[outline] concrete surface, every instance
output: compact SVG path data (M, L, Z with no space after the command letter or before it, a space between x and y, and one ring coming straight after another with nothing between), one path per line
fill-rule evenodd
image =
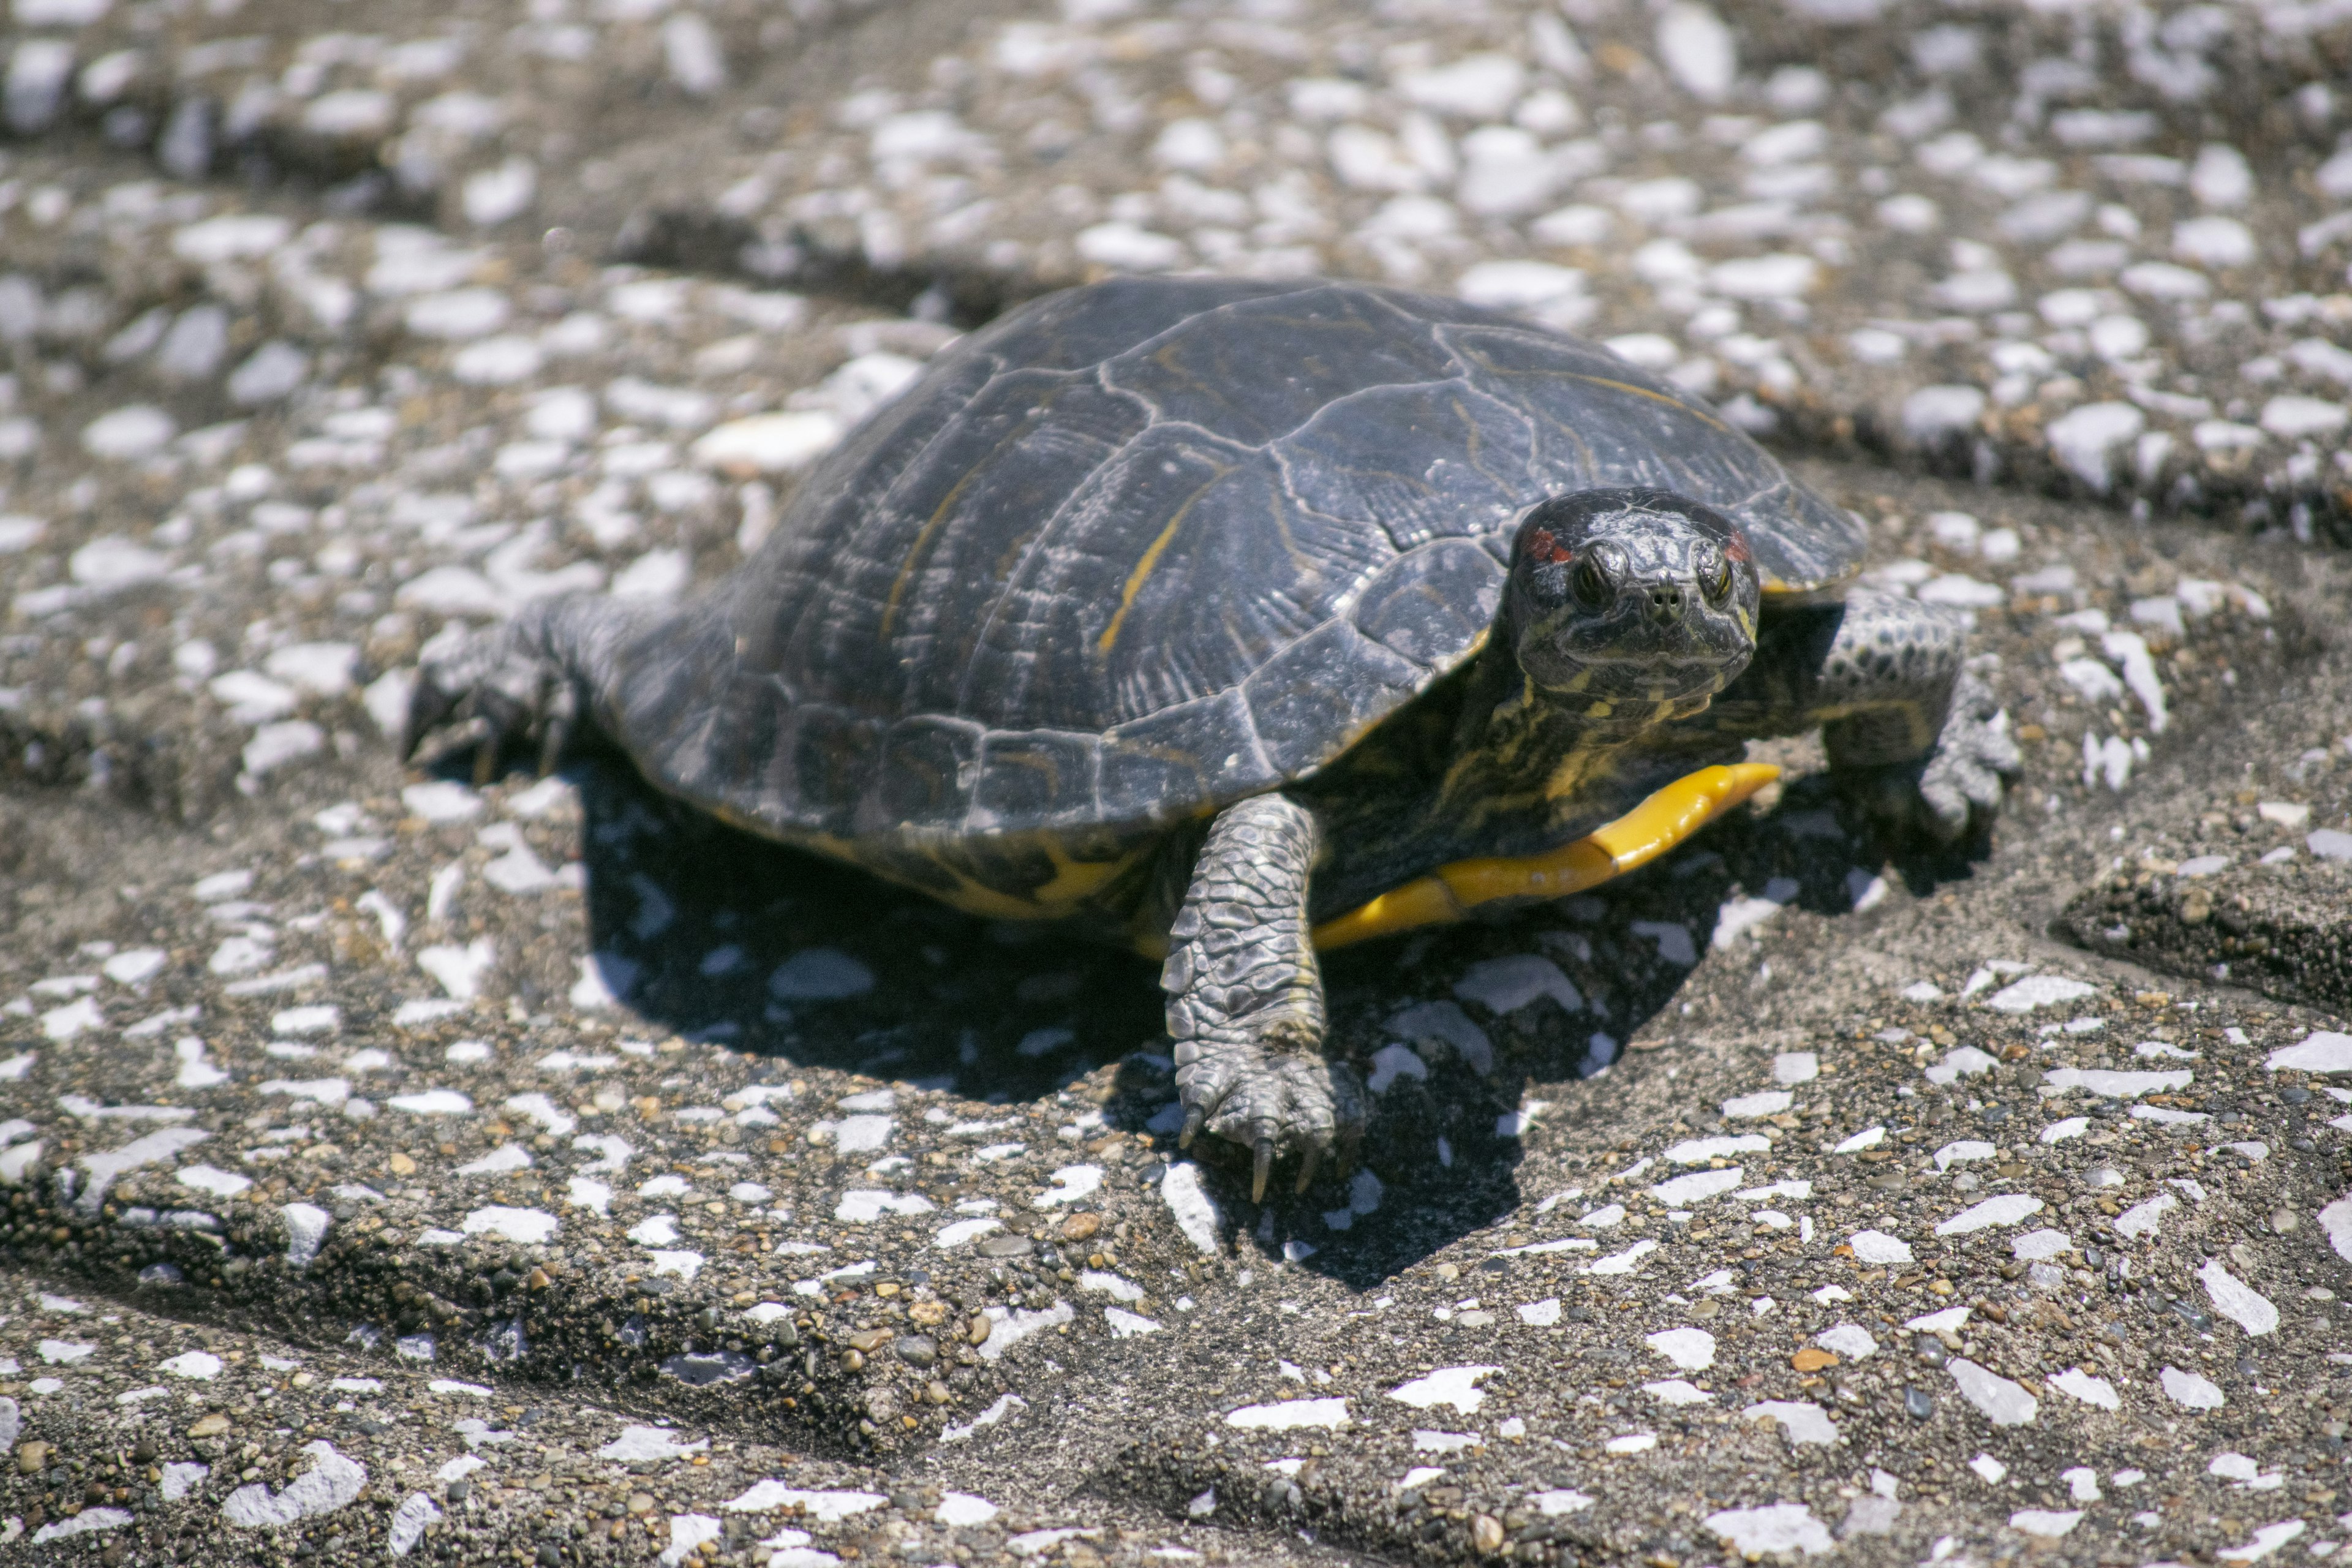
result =
M841 6L185 6L17 0L0 46L0 1545L60 1561L998 1562L1578 1561L1702 1567L1759 1555L1954 1564L2320 1562L2352 1534L2352 1043L2343 1033L2350 747L2342 641L2347 204L2341 8L1865 5ZM761 538L801 468L965 325L1008 300L1105 269L1189 266L1387 277L1505 300L1709 391L1872 526L1878 580L1969 607L2029 768L1992 841L1947 859L1857 837L1796 743L1790 780L1665 864L1565 905L1384 945L1331 964L1336 1036L1382 1086L1363 1171L1258 1209L1233 1169L1177 1156L1150 966L1053 933L984 925L717 827L593 755L552 783L404 774L383 736L425 641L540 592L678 593Z

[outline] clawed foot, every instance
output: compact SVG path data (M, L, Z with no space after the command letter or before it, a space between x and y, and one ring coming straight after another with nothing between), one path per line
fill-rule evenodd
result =
M1973 828L1987 826L2000 808L2006 785L2021 772L2022 758L2010 732L2007 715L1990 687L1973 671L1963 669L1955 687L1949 710L1934 752L1912 762L1854 772L1851 784L1868 814L1896 828L1924 832L1941 844L1958 841Z
M1187 1149L1202 1128L1253 1152L1253 1202L1263 1201L1273 1163L1296 1153L1302 1158L1296 1191L1307 1192L1325 1157L1337 1153L1343 1164L1352 1163L1366 1121L1365 1091L1360 1076L1349 1067L1327 1061L1309 1042L1286 1041L1273 1030L1267 1038L1246 1044L1215 1040L1179 1042L1177 1079L1185 1118L1180 1143Z
M560 666L543 654L525 627L510 623L465 638L423 660L402 738L403 757L425 767L471 749L477 784L488 783L509 747L525 747L536 752L541 773L554 771L579 722L581 701L574 681Z

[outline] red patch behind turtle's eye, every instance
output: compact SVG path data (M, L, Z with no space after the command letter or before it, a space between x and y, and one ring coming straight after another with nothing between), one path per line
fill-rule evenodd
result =
M1725 549L1726 557L1734 562L1746 563L1752 559L1748 543L1743 534L1734 531Z
M1562 547L1549 531L1543 529L1535 529L1528 535L1528 553L1532 560L1540 564L1554 564L1567 563L1572 559L1571 552Z

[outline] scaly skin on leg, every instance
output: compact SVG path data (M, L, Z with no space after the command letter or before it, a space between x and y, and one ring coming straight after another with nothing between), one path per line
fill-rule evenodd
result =
M1717 700L1705 722L1749 736L1790 734L1819 725L1831 765L1873 814L1949 842L1999 811L2005 782L2022 767L1996 696L1966 662L1967 617L1960 612L1867 589L1855 589L1841 607L1787 612L1766 626L1748 670Z
M1307 889L1319 842L1316 818L1306 807L1278 794L1240 801L1217 817L1199 855L1184 900L1171 926L1162 980L1185 1119L1181 1142L1187 1148L1202 1127L1254 1151L1253 1198L1262 1200L1273 1159L1297 1152L1304 1157L1297 1189L1307 1189L1322 1157L1336 1148L1350 1154L1366 1121L1364 1090L1352 1068L1326 1061L1319 1051L1326 1026L1323 992L1307 921Z

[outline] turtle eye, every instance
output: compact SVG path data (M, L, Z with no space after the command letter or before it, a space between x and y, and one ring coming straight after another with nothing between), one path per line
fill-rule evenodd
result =
M1730 593L1733 584L1731 563L1723 552L1711 547L1704 552L1698 563L1698 581L1710 603L1721 604Z
M1614 603L1617 594L1614 575L1601 551L1596 549L1584 554L1571 570L1570 576L1570 586L1577 597L1590 607L1601 608Z

